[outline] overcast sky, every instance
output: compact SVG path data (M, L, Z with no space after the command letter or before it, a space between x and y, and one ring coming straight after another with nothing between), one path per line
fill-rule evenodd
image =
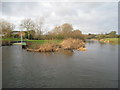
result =
M1 18L2 17L8 20L13 23L17 26L15 29L16 30L20 30L19 27L20 21L25 18L32 18L43 17L45 20L45 24L47 28L47 30L51 30L55 26L60 25L64 23L68 23L72 24L74 29L79 29L84 33L104 33L109 32L114 30L117 31L118 29L118 3L116 2L78 2L3 2L2 5L2 10L0 10L0 14L2 12Z

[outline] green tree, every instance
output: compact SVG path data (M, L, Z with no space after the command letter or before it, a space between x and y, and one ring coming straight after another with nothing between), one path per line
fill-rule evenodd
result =
M35 39L35 32L36 31L32 30L28 32L30 32L30 37L28 38L32 39Z
M98 37L98 39L101 39L106 38L106 35L104 34L99 34Z

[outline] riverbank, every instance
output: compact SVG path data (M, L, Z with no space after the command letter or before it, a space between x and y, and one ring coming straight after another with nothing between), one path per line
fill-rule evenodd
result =
M104 43L117 44L119 44L120 46L120 38L106 38L102 39L91 39L93 40L97 41L96 40Z
M49 42L54 43L58 43L63 41L61 40L35 40L23 39L23 42L26 42L30 44L31 42L32 44L30 46L29 44L30 48L34 48L39 45L42 44ZM21 39L19 38L1 38L2 44L1 42L2 46L6 46L13 45L11 44L15 42L16 43L20 43L21 41Z

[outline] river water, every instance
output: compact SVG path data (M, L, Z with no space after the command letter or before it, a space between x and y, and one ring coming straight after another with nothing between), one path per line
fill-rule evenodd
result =
M118 45L103 44L96 41L89 41L86 45L87 51L75 51L73 52L69 51L65 51L61 53L43 53L27 52L27 51L23 49L22 50L20 45L8 46L3 46L2 49L2 66L3 64L2 70L3 68L2 75L2 87L5 88L117 88L118 86Z

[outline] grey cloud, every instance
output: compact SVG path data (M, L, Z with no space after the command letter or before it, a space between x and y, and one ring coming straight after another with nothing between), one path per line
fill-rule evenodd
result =
M92 3L84 2L47 2L26 2L10 2L12 3L5 2L7 3L3 3L2 6L3 17L15 17L10 19L11 22L16 23L17 20L19 21L17 23L20 23L20 21L22 18L26 18L30 17L32 18L39 17L43 17L45 18L45 22L50 28L48 29L52 29L55 25L60 25L66 22L71 24L76 28L81 29L84 33L91 32L95 33L108 32L111 30L117 30L117 18L118 20L117 11L117 3L106 3L90 2ZM14 19L16 20L13 20Z

